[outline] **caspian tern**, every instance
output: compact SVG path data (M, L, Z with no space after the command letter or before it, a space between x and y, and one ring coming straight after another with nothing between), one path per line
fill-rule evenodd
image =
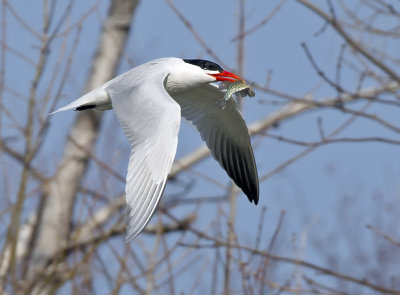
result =
M216 106L216 102L223 96L227 89L213 82L223 81L230 82L243 81L239 76L224 70L217 64L208 60L195 59L161 58L149 62L129 70L54 112L72 109L79 111L90 109L104 110L113 109L120 124L132 147L128 168L125 191L128 209L126 242L131 240L141 232L152 216L163 192L176 152L181 115L194 124L214 157L247 196L250 202L259 203L259 186L257 169L247 127L235 100L229 98L223 110Z

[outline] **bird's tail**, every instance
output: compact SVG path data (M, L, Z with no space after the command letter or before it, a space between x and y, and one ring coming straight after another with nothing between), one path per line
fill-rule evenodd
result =
M94 108L101 110L106 110L112 108L111 101L106 90L103 88L98 88L84 95L67 105L56 110L48 114L51 115L65 110L74 109L78 111Z

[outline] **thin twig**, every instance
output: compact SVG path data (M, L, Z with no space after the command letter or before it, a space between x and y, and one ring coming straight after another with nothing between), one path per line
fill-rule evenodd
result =
M321 9L314 4L306 0L296 0L300 3L311 10L322 18L332 26L340 36L342 36L350 46L364 56L368 60L383 71L395 81L400 83L400 79L399 75L382 61L376 59L374 55L369 52L357 41L352 38L343 28L338 21L336 21L334 17L329 15Z

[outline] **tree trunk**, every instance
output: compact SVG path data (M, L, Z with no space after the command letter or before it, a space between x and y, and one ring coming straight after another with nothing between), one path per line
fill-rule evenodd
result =
M38 220L36 234L32 243L33 247L31 258L31 266L27 273L30 282L34 282L35 286L33 294L48 294L53 292L61 282L56 277L49 279L48 275L52 276L49 266L51 262L57 262L57 257L62 256L61 250L69 241L71 218L78 189L86 171L90 155L96 140L100 127L102 112L94 111L86 111L78 114L66 143L61 163L54 177L48 182ZM106 82L114 76L129 33L132 17L139 0L113 0L109 9L108 18L103 28L97 51L95 55L87 83L86 90L90 90Z

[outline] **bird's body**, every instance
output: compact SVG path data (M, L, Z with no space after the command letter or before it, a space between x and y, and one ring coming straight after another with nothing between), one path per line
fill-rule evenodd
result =
M224 95L224 91L212 82L220 81L236 82L240 77L222 70L220 66L212 62L201 60L185 60L177 58L161 58L134 68L109 81L66 106L55 112L71 109L82 110L93 108L100 110L113 109L122 128L132 147L126 182L126 198L128 206L127 231L126 241L132 239L145 227L154 212L162 193L176 153L181 115L194 124L210 149L214 157L249 198L257 204L259 191L257 171L247 128L235 101L231 99L226 102L226 106L223 111L214 105Z

